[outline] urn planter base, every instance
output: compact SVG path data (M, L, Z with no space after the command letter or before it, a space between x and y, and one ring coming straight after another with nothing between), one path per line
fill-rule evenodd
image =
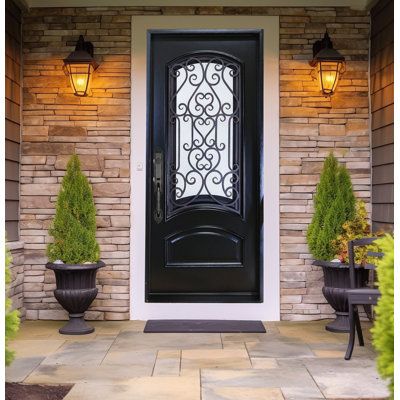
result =
M336 318L331 322L326 325L325 328L328 331L338 333L346 333L350 332L349 319L349 313L347 312L337 312L339 311L335 312Z
M83 313L79 314L69 314L69 319L68 323L58 330L60 334L73 335L78 335L89 334L94 332L94 327L89 326L84 319L84 314Z
M96 274L98 269L106 265L100 260L97 264L92 264L73 265L48 263L46 267L54 271L56 278L56 289L53 294L60 304L69 314L69 322L58 331L62 334L71 335L82 335L94 332L94 328L88 325L84 319L84 314L96 297L98 292L96 285Z

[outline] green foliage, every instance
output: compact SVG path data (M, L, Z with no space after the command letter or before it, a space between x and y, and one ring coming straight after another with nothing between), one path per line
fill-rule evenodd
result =
M389 388L391 392L391 399L394 399L394 240L392 236L388 234L385 237L376 241L379 247L384 253L384 257L378 261L377 266L378 283L381 296L375 309L376 313L376 318L372 330L373 340L373 344L378 353L378 371L383 378L389 379Z
M90 184L81 170L78 155L73 155L69 161L67 167L66 174L63 179L57 200L55 217L49 230L49 234L54 238L54 242L49 244L47 248L47 254L50 261L60 260L68 264L80 264L86 262L98 262L100 254L99 246L96 240L96 211L92 191Z
M331 153L325 160L319 183L314 198L314 215L311 223L308 228L307 235L307 240L310 252L314 255L319 234L322 228L325 214L323 207L334 198L335 194L334 192L335 188L333 184L335 181L335 175L338 167L338 163L335 157Z
M6 287L5 310L5 363L7 366L10 365L14 358L14 352L7 348L8 341L13 338L16 334L19 328L20 323L19 312L18 310L11 310L12 306L11 298L8 298L8 292L7 285L9 285L11 281L11 273L9 267L12 260L11 255L9 251L6 246L5 251L5 279Z
M326 260L331 260L335 255L335 251L332 242L338 235L342 233L342 226L344 222L353 218L355 214L355 199L349 174L345 167L340 165L332 153L325 160L319 183L314 198L314 215L311 223L308 228L307 235L307 239L309 250L315 259Z
M353 188L350 176L347 170L344 166L340 166L338 172L338 182L337 186L340 193L341 202L340 204L341 218L345 217L348 221L354 218L356 211L356 200L353 192Z
M348 263L348 242L351 240L368 237L372 237L371 231L365 204L363 201L359 200L356 204L356 212L354 218L345 222L342 226L343 232L334 239L332 243L337 258L341 260L341 262ZM367 259L367 251L377 251L375 244L367 247L365 246L357 247L355 251L355 261L359 264L364 264Z

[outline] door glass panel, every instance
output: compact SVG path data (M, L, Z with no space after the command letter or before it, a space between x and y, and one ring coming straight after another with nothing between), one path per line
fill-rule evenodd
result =
M192 56L170 66L169 71L169 123L170 139L168 207L170 212L189 205L210 204L239 211L240 202L240 164L239 160L240 104L240 64L217 55L203 55L199 57Z

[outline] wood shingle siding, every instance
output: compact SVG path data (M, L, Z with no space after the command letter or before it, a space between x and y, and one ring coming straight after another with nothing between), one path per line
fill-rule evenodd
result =
M393 53L394 31L394 0L380 0L371 11L371 65L370 69L371 77L370 85L371 95L371 107L372 119L371 124L372 136L372 220L374 229L382 228L389 231L393 230L393 168L394 156L393 152L394 134L394 64Z
M5 160L5 224L8 241L14 241L19 239L19 230L18 226L19 216L19 171L20 147L21 81L21 11L11 0L7 0L5 4L5 48L6 52L5 57Z

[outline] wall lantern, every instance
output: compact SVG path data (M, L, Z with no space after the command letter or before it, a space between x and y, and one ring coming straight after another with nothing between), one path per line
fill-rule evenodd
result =
M68 57L64 59L64 72L70 79L70 83L76 96L87 96L89 92L93 72L98 68L98 64L93 57L94 49L92 42L85 42L83 37L81 34L76 45L75 49Z
M316 41L313 46L313 59L310 63L311 67L316 67L315 72L317 76L314 78L318 79L322 95L329 96L333 95L341 75L345 72L345 58L338 51L333 48L332 42L327 32L326 32L323 39Z

